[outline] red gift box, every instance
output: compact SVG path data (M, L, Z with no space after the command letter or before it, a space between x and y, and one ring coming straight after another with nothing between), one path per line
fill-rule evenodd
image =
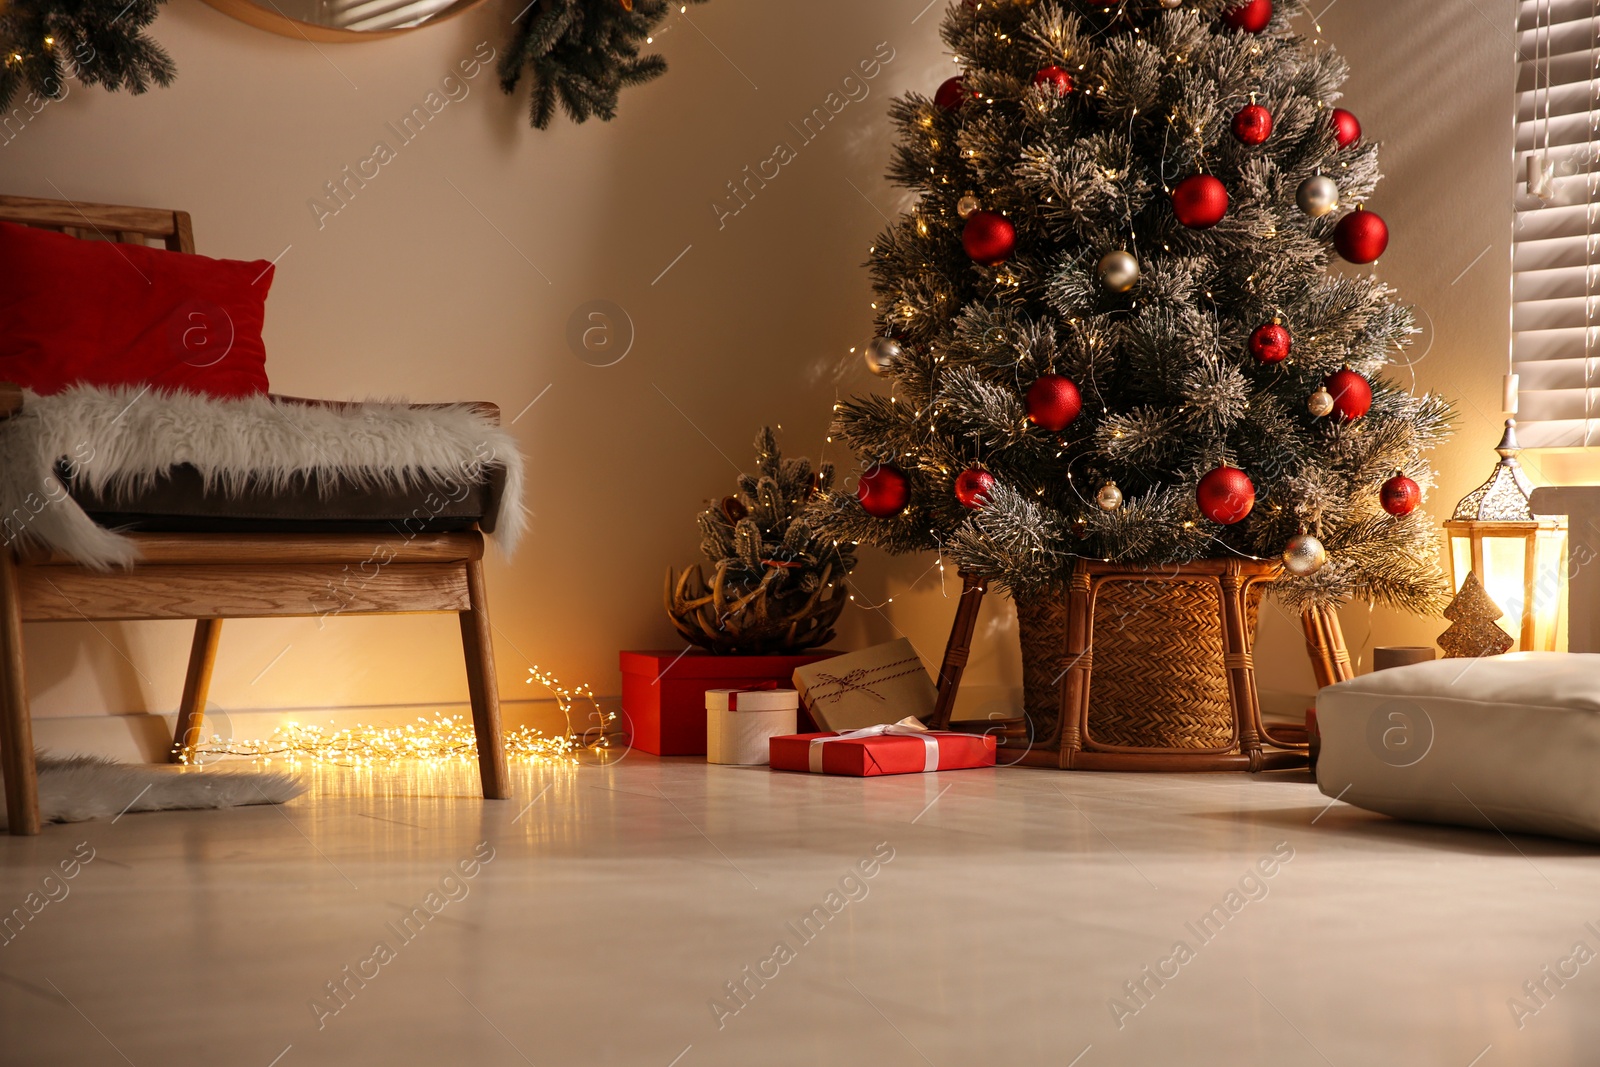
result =
M970 734L938 731L921 734L883 734L865 737L850 737L831 732L790 735L771 738L769 742L772 769L862 777L995 766L996 741L992 734ZM935 766L929 766L934 744L937 753ZM820 768L813 764L813 751L819 753ZM812 742L827 738L840 738L814 746Z
M630 746L659 756L704 755L707 750L705 692L712 689L749 689L771 681L790 688L794 668L838 655L833 650L817 650L791 655L722 655L698 651L622 651L619 656L622 675L622 705ZM811 726L802 710L800 726Z

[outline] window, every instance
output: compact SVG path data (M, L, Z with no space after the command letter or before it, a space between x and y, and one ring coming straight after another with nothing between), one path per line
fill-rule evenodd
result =
M1600 254L1600 17L1600 0L1519 0L1518 11L1515 146L1516 181L1512 273L1512 371L1517 374L1518 434L1524 447L1567 447L1600 445Z

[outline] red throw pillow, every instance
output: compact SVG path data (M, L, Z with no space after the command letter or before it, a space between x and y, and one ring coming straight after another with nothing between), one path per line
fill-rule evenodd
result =
M265 300L274 274L271 262L222 260L143 246L84 239L0 221L0 378L48 395L78 383L102 386L150 384L156 388L231 397L265 393L268 387L262 334Z

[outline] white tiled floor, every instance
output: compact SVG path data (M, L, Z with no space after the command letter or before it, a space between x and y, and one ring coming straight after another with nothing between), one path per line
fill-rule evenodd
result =
M517 801L482 803L470 771L408 775L322 771L315 792L280 809L128 815L119 821L49 827L39 839L0 838L0 909L16 908L83 841L95 856L0 952L0 1063L277 1066L369 1064L586 1065L842 1064L1100 1064L1571 1065L1600 1063L1600 960L1581 966L1539 1006L1521 988L1586 944L1599 953L1600 850L1561 842L1401 824L1326 801L1305 776L1116 776L1002 769L855 781L633 756L614 767L515 768ZM411 910L428 906L405 939L394 929ZM491 852L493 858L462 879L457 864ZM1508 1000L1540 1008L1517 1025ZM329 997L326 983L343 979L344 1001ZM724 984L741 981L747 991L742 1006ZM1271 878L1246 878L1265 859Z

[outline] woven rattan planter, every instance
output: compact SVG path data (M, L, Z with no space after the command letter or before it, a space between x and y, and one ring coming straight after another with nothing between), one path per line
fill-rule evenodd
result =
M1080 562L1064 595L1017 603L1023 654L1025 719L1001 731L1002 763L1094 770L1250 770L1305 766L1307 749L1303 730L1281 728L1270 735L1262 724L1252 654L1261 599L1280 569L1269 561L1230 558L1147 570L1102 562ZM1335 613L1312 610L1304 618L1307 640L1320 685L1350 674ZM940 712L947 717L959 679L984 583L970 578L940 678Z

